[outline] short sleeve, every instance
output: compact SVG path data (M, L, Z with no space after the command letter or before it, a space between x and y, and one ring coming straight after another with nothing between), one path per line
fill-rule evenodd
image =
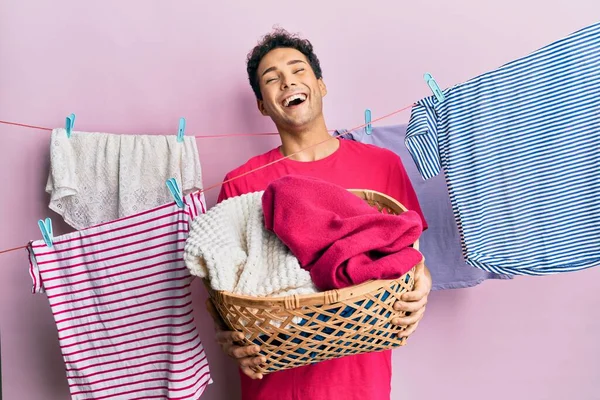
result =
M229 182L227 182L222 184L217 200L217 203L219 203L231 197L232 197L231 188L231 186ZM229 179L228 175L226 175L223 181L225 182Z
M415 191L407 172L402 163L401 159L397 156L397 160L391 170L389 194L393 197L408 209L418 213L422 221L423 231L427 229L428 225L421 208Z
M420 101L412 108L409 122L407 128L405 139L405 144L421 176L425 179L429 179L437 175L441 169L438 144L437 117L434 107L433 100L427 98Z

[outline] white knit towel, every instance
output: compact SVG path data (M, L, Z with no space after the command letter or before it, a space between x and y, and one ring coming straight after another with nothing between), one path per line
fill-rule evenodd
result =
M184 255L185 262L192 274L202 278L208 278L213 289L229 291L233 293L254 296L283 296L293 294L308 294L317 292L308 271L302 269L297 259L279 238L264 227L264 219L261 200L263 191L233 197L223 201L210 209L204 214L198 215L191 224L189 235L186 241Z
M51 165L46 190L51 195L49 208L61 215L68 224L79 230L135 214L173 201L165 182L170 178L176 178L184 196L202 188L202 173L195 137L185 137L183 142L177 142L176 135L122 135L103 133L73 132L69 139L64 128L53 129L51 137L50 156Z

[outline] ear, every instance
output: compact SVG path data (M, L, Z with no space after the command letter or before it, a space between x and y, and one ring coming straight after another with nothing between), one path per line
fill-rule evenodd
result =
M268 115L266 109L265 109L263 100L261 100L257 99L257 107L259 111L260 111L263 116L267 116Z
M318 81L319 89L320 87L321 95L322 97L326 96L327 92L327 89L325 84L322 78L321 77Z

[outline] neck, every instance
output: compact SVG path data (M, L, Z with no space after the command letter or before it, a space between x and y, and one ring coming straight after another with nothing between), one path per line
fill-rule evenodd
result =
M279 129L279 133L281 138L282 144L280 151L285 156L295 153L290 159L306 162L315 161L327 157L336 151L339 147L339 141L332 138L327 129L322 119L320 122L309 128L293 131L283 129Z

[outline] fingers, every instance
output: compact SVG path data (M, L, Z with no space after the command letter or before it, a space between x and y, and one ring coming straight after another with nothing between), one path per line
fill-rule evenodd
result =
M260 351L260 347L256 345L241 346L232 345L227 348L227 354L233 358L240 359L246 357L254 356L258 355Z
M425 307L427 303L427 297L423 297L417 301L407 302L399 300L394 303L394 310L398 311L402 311L410 313L413 313L418 311Z
M417 323L421 320L424 314L425 310L425 308L423 308L407 316L401 317L397 317L392 319L391 323L398 326L408 327Z
M266 357L262 356L254 356L250 357L245 357L237 360L240 367L254 367L266 363Z
M243 340L243 335L241 332L229 331L217 331L217 341L221 346L224 353L234 359L239 365L243 373L253 379L262 379L263 375L259 372L256 372L251 368L267 362L266 357L259 355L260 351L260 347L257 345L252 345L240 346L233 343Z
M413 333L424 316L425 308L424 308L409 316L395 318L390 322L395 325L404 327L406 328L396 334L399 337L407 337Z
M428 281L424 279L419 279L421 280L416 280L414 285L413 290L406 292L401 294L400 300L405 301L417 301L427 296L432 286L426 282Z
M411 335L417 328L419 324L419 322L417 322L414 324L409 326L405 329L397 334L398 337L407 337Z
M263 377L262 373L256 371L251 367L255 367L266 362L266 357L262 356L247 356L249 357L237 358L236 360L238 363L242 372L246 375L253 379L262 379ZM235 359L236 355L245 354L244 348L255 348L247 350L253 354L257 354L253 352L259 347L257 346L244 346L246 347L233 346L239 348L231 350Z
M252 368L262 364L266 363L266 358L259 355L260 347L256 345L239 346L234 343L240 342L244 339L244 335L240 332L233 331L229 331L210 298L206 302L206 308L215 323L216 339L221 346L224 353L236 360L239 365L242 372L246 375L253 379L263 379L262 373L254 371Z
M415 287L415 289L411 291L404 293L400 296L400 300L407 302L411 302L418 301L427 296L428 292L424 290L420 290L419 288Z
M221 331L217 333L217 341L221 346L225 353L235 359L240 359L258 355L260 351L260 347L257 345L246 345L242 346L234 344L237 341L241 341L243 338L243 334L239 332L225 331ZM262 362L257 361L257 364L251 364L256 366Z
M250 345L240 346L233 343L243 340L243 335L241 332L227 331L221 331L217 333L217 341L221 346L227 355L237 359L257 355L260 351L260 347L257 345Z
M254 345L246 346L237 346L233 345L228 348L227 354L236 360L239 365L242 372L246 375L253 379L262 379L263 375L259 372L253 370L252 367L255 367L266 362L266 357L257 355L260 350L259 346Z
M240 341L243 340L243 334L240 332L231 331L227 331L219 330L221 331L217 331L216 338L217 342L220 344L226 344L230 343L231 344L236 341Z
M255 371L248 367L241 367L241 371L246 375L253 379L262 379L263 377L264 376L260 373Z
M402 294L400 299L404 301L417 301L424 297L426 297L430 291L432 287L432 283L431 276L428 270L424 264L421 263L416 266L414 277L414 285L413 290Z

